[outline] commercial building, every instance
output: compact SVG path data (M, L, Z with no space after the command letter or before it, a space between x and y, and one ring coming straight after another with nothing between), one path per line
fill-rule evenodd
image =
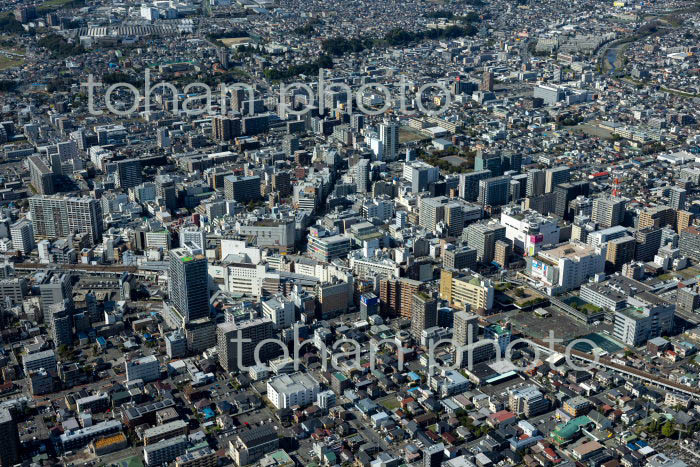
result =
M276 430L270 425L263 425L263 426L238 432L234 439L229 441L229 454L237 465L242 466L256 462L268 453L277 450L279 446L279 441Z
M18 278L14 278L0 279L0 296L3 300L8 301L12 305L22 304L24 296L28 294L29 289L26 278Z
M291 219L279 220L267 219L255 221L251 223L237 223L236 228L237 233L250 239L255 246L268 248L279 251L281 253L289 253L294 250L295 240L295 222L292 217Z
M596 274L603 272L605 268L605 256L596 248L576 242L572 242L551 249L543 250L533 257L527 257L527 274L545 288L548 294L553 295L577 288Z
M555 104L563 100L565 95L564 91L562 88L555 86L539 85L534 88L533 93L533 97L542 99L544 105L550 106Z
M549 402L539 390L534 385L531 385L509 390L509 410L518 415L524 415L528 418L546 412L549 408Z
M332 259L339 258L346 256L350 250L351 246L351 239L345 236L339 235L321 237L319 236L310 235L308 238L308 251L310 256L314 259L324 262L330 262Z
M156 356L152 355L125 361L126 381L142 380L145 384L146 383L160 379L160 364Z
M55 354L53 350L47 350L45 351L37 352L26 355L23 356L23 369L26 376L32 371L38 370L42 368L50 372L56 372L57 368L57 362Z
M477 253L476 249L466 246L454 247L453 245L449 245L442 253L442 260L443 268L458 270L466 269L475 270L477 266Z
M168 439L187 434L188 432L188 423L183 420L173 420L173 421L159 425L146 429L143 433L143 439L145 447L163 440Z
M439 168L430 165L422 161L413 161L404 163L403 168L403 178L411 185L412 193L416 194L427 190L430 184L438 180L439 176Z
M183 435L161 441L144 447L143 451L144 461L148 467L161 465L169 463L176 459L180 455L184 454L188 445L187 437Z
M299 372L288 374L281 374L268 380L267 385L267 398L277 409L288 408L295 406L299 406L303 407L314 403L320 391L320 384L315 380L311 374Z
M693 314L700 306L700 294L691 287L682 287L684 288L679 288L676 294L676 308L678 312Z
M261 199L261 180L259 176L249 176L245 177L239 176L229 175L224 178L224 189L226 200L234 200L243 203L247 203L251 201L256 201Z
M557 245L560 241L560 228L556 219L545 217L534 211L523 211L517 207L503 209L500 219L500 224L506 227L506 233L505 237L512 242L514 251L518 253L523 253L528 256L534 256L543 246L552 245Z
M491 309L493 305L495 290L491 281L475 274L476 275L465 275L442 268L440 280L440 298L448 301L450 305L461 310L470 311L483 313Z
M589 233L587 239L587 244L595 248L600 248L605 246L608 242L617 238L627 237L629 234L628 230L624 227L620 226L615 226L610 228Z
M631 298L627 300L629 307L616 311L614 317L614 329L613 333L614 337L627 344L635 347L643 345L650 339L656 337L669 334L672 331L675 312L675 306L663 303L654 304L650 304Z
M80 448L86 445L95 439L120 432L122 428L121 422L117 420L107 420L96 424L76 430L69 430L60 435L60 443L64 452Z
M650 288L644 284L633 279L620 275L613 275L607 281L596 283L587 283L582 285L580 291L580 297L585 301L598 307L612 312L623 309L627 306L627 298L642 292L648 291Z
M289 327L294 323L295 317L295 310L294 303L286 299L281 294L261 303L262 307L263 315L272 321L275 329L281 329Z

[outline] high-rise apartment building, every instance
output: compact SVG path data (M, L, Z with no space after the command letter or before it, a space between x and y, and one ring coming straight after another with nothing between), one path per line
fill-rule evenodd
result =
M229 175L224 178L224 186L225 196L227 200L233 200L244 203L261 199L261 180L259 176L239 176Z
M492 178L493 174L490 170L476 170L466 174L460 174L460 176L458 188L460 197L468 201L477 201L479 194L479 184L481 180Z
M419 210L419 225L430 231L435 231L438 224L442 222L447 226L447 233L451 236L457 236L461 235L464 225L464 213L460 204L450 200L443 196L432 198L421 198Z
M680 210L684 210L686 206L687 192L685 189L679 187L671 187L670 194L670 207L676 211Z
M32 185L38 194L45 195L51 195L55 193L54 174L51 170L41 158L40 156L30 156L27 160L30 172L31 181Z
M478 223L473 223L466 227L463 236L465 234L468 246L477 250L477 257L480 262L485 263L489 263L493 261L495 250L495 242L506 238L506 227L500 224L490 223L492 224Z
M22 252L22 254L26 255L34 249L35 245L32 223L26 219L22 219L11 225L10 229L10 233L13 248Z
M187 243L185 247L171 250L169 254L169 295L172 305L181 317L185 323L201 318L206 318L209 314L208 272L208 262L201 249L192 243Z
M240 118L232 118L224 116L216 116L212 118L212 139L222 142L230 141L241 135L241 122Z
M527 178L526 197L533 197L542 195L545 193L546 183L546 179L545 172L540 169L532 169L527 172Z
M612 198L602 197L594 199L591 217L592 221L596 223L603 228L608 228L619 225L621 224L624 218L626 202L627 200L623 198Z
M679 234L686 228L693 224L694 214L688 211L681 210L676 213L677 215L677 233Z
M20 460L20 452L21 444L18 431L17 424L8 408L4 408L0 410L0 466L7 467L14 465Z
M479 182L478 203L484 206L500 206L508 203L510 198L510 176L499 176L481 180Z
M413 294L417 292L422 283L418 281L406 278L398 279L380 279L380 307L383 313L406 318L411 318L412 308L412 300Z
M661 245L662 230L659 228L651 227L647 227L643 229L637 230L635 234L636 245L635 260L645 262L653 260Z
M666 206L658 206L651 208L647 208L640 213L638 222L637 229L641 229L652 226L657 227L664 227L668 225L675 226L676 224L676 213L673 208Z
M386 120L380 124L380 133L379 137L383 148L383 159L389 161L396 160L398 153L399 138L398 133L398 124L394 121Z
M142 162L138 159L133 158L131 159L127 159L116 162L117 171L116 173L117 177L116 182L117 187L125 190L139 185L143 182L142 171Z
M490 70L486 69L483 73L482 77L481 90L483 91L492 92L494 89L494 73Z
M367 193L369 189L370 185L370 159L360 159L355 166L355 175L356 189L358 193Z
M241 370L240 365L251 366L255 365L254 351L258 343L264 340L274 338L274 324L270 318L257 318L238 322L229 322L217 325L217 346L220 366L227 372ZM264 362L275 356L279 349L275 344L263 346L259 353L260 362ZM233 339L245 340L245 342L235 341Z
M421 334L423 330L436 326L438 321L437 304L437 300L421 290L413 294L411 310L411 333L415 339L420 340Z
M83 233L87 234L91 245L95 245L101 241L103 229L102 207L98 201L92 198L63 197L57 196L35 196L28 199L35 238L54 238L65 237L72 234Z
M608 241L606 259L606 268L610 271L620 271L623 265L635 259L634 258L636 243L634 238L630 236L625 236Z
M478 334L479 330L478 323L478 315L465 311L459 311L454 314L454 329L453 338L455 345L462 346L466 345L469 343L476 343L478 339Z
M548 193L553 192L555 187L560 184L568 182L570 179L570 168L566 166L561 166L552 168L546 170L545 175L545 192Z

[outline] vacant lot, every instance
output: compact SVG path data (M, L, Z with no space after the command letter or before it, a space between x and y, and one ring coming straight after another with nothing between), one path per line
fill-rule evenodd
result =
M3 70L23 65L25 60L18 58L10 57L0 54L0 70Z
M239 37L235 38L223 38L217 39L221 42L228 47L248 42L251 40L249 37Z
M399 127L399 143L405 143L417 141L429 139L425 135L414 129L407 127Z

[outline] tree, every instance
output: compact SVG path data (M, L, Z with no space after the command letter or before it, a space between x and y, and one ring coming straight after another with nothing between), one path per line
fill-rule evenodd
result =
M674 428L673 422L669 419L663 426L661 430L661 434L665 437L670 438L674 435L676 430Z

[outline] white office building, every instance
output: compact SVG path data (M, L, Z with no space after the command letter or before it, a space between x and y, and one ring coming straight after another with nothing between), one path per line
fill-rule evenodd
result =
M560 228L556 220L543 216L535 211L523 210L518 207L506 207L501 214L500 223L506 227L506 238L512 241L513 248L516 252L524 253L528 256L533 256L544 246L558 244L560 239Z
M286 299L282 295L278 295L262 303L262 307L263 315L272 321L275 329L282 329L290 327L294 323L295 317L295 310L294 303Z
M145 383L157 380L160 378L160 364L158 360L154 355L149 356L125 362L126 376L126 381L128 382L140 379Z
M309 374L300 372L296 372L291 374L282 374L270 379L267 384L267 396L270 401L277 409L288 408L296 405L301 406L305 406L314 403L320 391L320 384Z
M527 274L552 296L578 287L596 274L604 272L606 247L599 249L577 242L564 244L552 249L542 250L534 256L527 258Z

